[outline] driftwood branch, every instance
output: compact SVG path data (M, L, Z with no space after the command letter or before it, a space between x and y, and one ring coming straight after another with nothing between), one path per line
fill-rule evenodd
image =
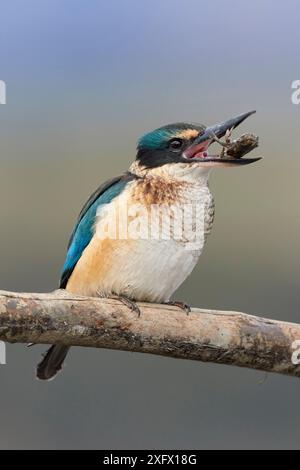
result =
M34 294L0 291L0 340L12 343L37 343L42 344L63 343L67 345L114 349L148 353L177 358L227 364L296 376L300 377L300 365L292 364L293 345L294 341L300 340L300 325L267 319L236 312L195 309L188 315L176 307L143 303L139 304L141 311L140 317L118 300L71 296L64 291L59 290L48 294Z

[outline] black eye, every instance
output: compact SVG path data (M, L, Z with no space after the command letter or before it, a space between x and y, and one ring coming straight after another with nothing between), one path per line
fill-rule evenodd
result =
M183 142L181 139L175 139L177 138L170 140L169 144L169 148L171 148L173 150L180 150L182 148Z

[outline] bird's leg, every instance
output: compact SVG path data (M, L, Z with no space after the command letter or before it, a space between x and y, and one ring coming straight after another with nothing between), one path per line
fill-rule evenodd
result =
M225 142L228 147L231 143L231 139L232 133L234 128L233 127L229 129L228 128L225 134Z
M102 298L106 298L118 300L128 307L133 312L137 313L138 317L140 317L141 313L141 311L139 307L135 301L124 295L110 294L111 295L102 293L104 292L97 291L98 296Z
M223 146L220 154L220 158L223 158L227 156L227 148Z
M165 305L175 306L181 309L186 312L187 316L191 311L191 307L187 304L181 301L167 301L169 302L164 302Z
M222 149L220 154L220 158L222 158L226 157L227 153L227 148L228 144L227 143L222 141L218 138L214 132L212 132L212 136L214 141L218 143L222 146Z
M227 155L227 150L228 148L231 144L231 139L233 128L229 129L228 129L225 134L225 142L221 141L216 135L213 131L212 134L213 140L220 144L222 146L222 150L220 156L222 158L226 157Z
M221 146L225 148L229 145L225 142L224 142L218 138L214 132L212 132L211 135L214 141L215 141L221 145Z

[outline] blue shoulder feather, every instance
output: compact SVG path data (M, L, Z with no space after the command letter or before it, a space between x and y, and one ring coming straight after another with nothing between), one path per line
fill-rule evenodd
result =
M68 250L63 270L60 284L60 288L65 288L70 277L74 269L84 250L90 242L94 234L94 224L97 211L100 205L104 204L108 204L124 190L129 181L135 178L135 175L127 174L109 181L100 186L92 195L81 211L77 224L71 236L70 241L68 246Z

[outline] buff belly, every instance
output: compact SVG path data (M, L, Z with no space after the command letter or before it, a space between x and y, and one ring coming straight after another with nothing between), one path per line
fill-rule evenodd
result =
M181 243L171 240L101 240L94 238L83 254L74 270L67 286L67 290L74 293L91 296L107 296L111 294L124 295L136 300L154 302L166 302L192 271L200 255L199 251L189 250Z

